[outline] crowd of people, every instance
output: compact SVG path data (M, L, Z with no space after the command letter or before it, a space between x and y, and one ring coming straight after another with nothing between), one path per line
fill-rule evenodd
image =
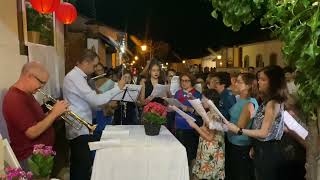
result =
M63 86L63 100L57 102L48 114L44 114L40 106L32 95L45 85L49 77L47 70L40 64L36 62L27 63L22 69L20 78L9 90L4 98L3 111L7 124L12 147L23 168L28 169L26 161L32 152L32 145L40 143L50 145L54 143L54 137L51 125L61 114L71 110L90 123L99 122L95 133L91 136L85 126L78 131L66 123L66 136L70 141L70 174L71 180L90 179L90 175L93 159L87 142L99 140L102 131L109 120L112 125L136 125L141 124L141 109L150 102L157 102L167 106L166 101L160 97L152 97L152 91L157 84L164 84L171 85L172 77L179 76L180 88L175 92L168 91L167 97L174 98L184 105L181 109L197 121L189 121L173 111L167 113L167 127L186 149L191 179L263 180L292 179L304 179L304 141L289 130L284 124L283 115L284 111L288 111L291 115L299 119L300 113L296 107L295 96L297 87L294 83L294 71L290 68L282 68L278 66L268 66L256 72L254 68L249 68L247 72L237 73L220 72L216 69L202 68L198 66L191 67L189 72L177 72L172 69L166 71L161 68L158 60L154 59L150 60L142 72L136 78L128 70L121 68L111 71L106 69L99 61L98 55L90 50L86 50L74 68L65 76ZM199 99L203 102L203 106L208 110L207 100L211 100L226 119L224 123L229 131L224 132L211 129L208 123L202 119L189 102L190 99ZM112 101L113 97L124 89L125 84L136 84L141 85L141 92L137 102L120 102ZM17 113L15 112L13 107L24 110ZM102 116L104 121L96 121ZM211 119L218 118L212 114ZM286 156L292 152L293 156ZM93 78L98 76L102 77L97 79Z

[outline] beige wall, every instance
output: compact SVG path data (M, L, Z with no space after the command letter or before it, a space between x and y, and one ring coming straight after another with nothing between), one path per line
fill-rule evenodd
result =
M0 107L0 132L4 138L8 138L8 136L6 128L2 114L2 98L6 89L10 87L17 79L19 76L22 65L27 62L27 56L21 56L20 53L18 35L17 10L17 5L15 0L2 0L2 6L0 6L0 53L1 57L0 64Z
M239 52L239 48L234 47L233 50L234 56L233 61L234 59L233 67L239 67L239 57L240 59L239 55L240 56Z
M276 53L277 55L277 65L283 66L285 65L283 59L282 53L281 50L282 46L282 42L277 40L272 40L274 41L268 41L251 44L239 46L243 48L242 60L244 64L244 58L247 54L249 57L249 65L255 67L256 67L256 56L259 54L261 54L263 58L264 64L264 66L268 66L269 64L270 54L272 53Z
M0 67L0 76L2 77L0 81L0 90L5 89L11 86L19 77L22 66L28 61L28 56L20 55L19 42L18 32L17 7L16 0L3 0L6 6L0 6L0 52L1 56ZM62 84L64 76L64 68L65 64L64 57L64 26L60 22L56 21L54 25L55 29L54 44L55 44L54 51L54 55L58 56L60 60L57 65L59 67L57 74L53 75L59 77L59 81ZM39 59L40 63L42 61Z
M66 73L65 72L65 46L64 42L65 38L64 33L64 24L60 23L57 19L55 22L55 46L57 55L60 57L59 68L59 82L63 83L63 79L64 79Z
M1 56L0 65L0 78L1 76L0 85L0 89L7 88L11 86L16 80L19 76L22 65L27 62L27 57L20 55L18 35L17 11L17 5L15 0L2 0L2 4L6 4L0 7L0 52Z

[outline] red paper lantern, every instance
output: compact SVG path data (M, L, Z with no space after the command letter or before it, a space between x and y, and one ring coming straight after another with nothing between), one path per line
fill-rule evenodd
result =
M55 11L58 7L60 4L60 0L30 0L30 2L33 8L40 13L46 14L47 13L51 13Z
M74 22L76 20L77 16L77 11L75 7L71 4L66 2L63 3L62 2L58 8L57 8L56 12L56 16L58 20L65 24L70 24Z

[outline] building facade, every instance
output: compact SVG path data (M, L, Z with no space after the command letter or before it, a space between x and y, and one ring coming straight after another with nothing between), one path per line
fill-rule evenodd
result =
M270 65L274 65L285 66L285 61L284 63L283 55L281 50L283 45L281 41L277 40L269 40L271 41L256 42L256 43L237 45L239 46L228 47L222 48L217 51L215 51L215 55L211 55L195 59L186 60L185 66L196 64L201 64L202 68L207 67L211 68L211 67L219 69L238 69L247 68L251 66L257 68L261 68Z
M285 64L281 50L283 45L281 41L277 40L273 40L271 41L267 41L249 44L240 45L239 47L239 51L240 51L242 55L240 64L241 64L243 68L245 68L251 66L259 68L270 65L274 65L285 66Z

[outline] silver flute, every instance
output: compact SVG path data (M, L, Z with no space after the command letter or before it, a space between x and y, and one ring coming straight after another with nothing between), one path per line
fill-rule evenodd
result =
M95 80L105 76L107 74L105 73L102 74L91 78L91 80Z

